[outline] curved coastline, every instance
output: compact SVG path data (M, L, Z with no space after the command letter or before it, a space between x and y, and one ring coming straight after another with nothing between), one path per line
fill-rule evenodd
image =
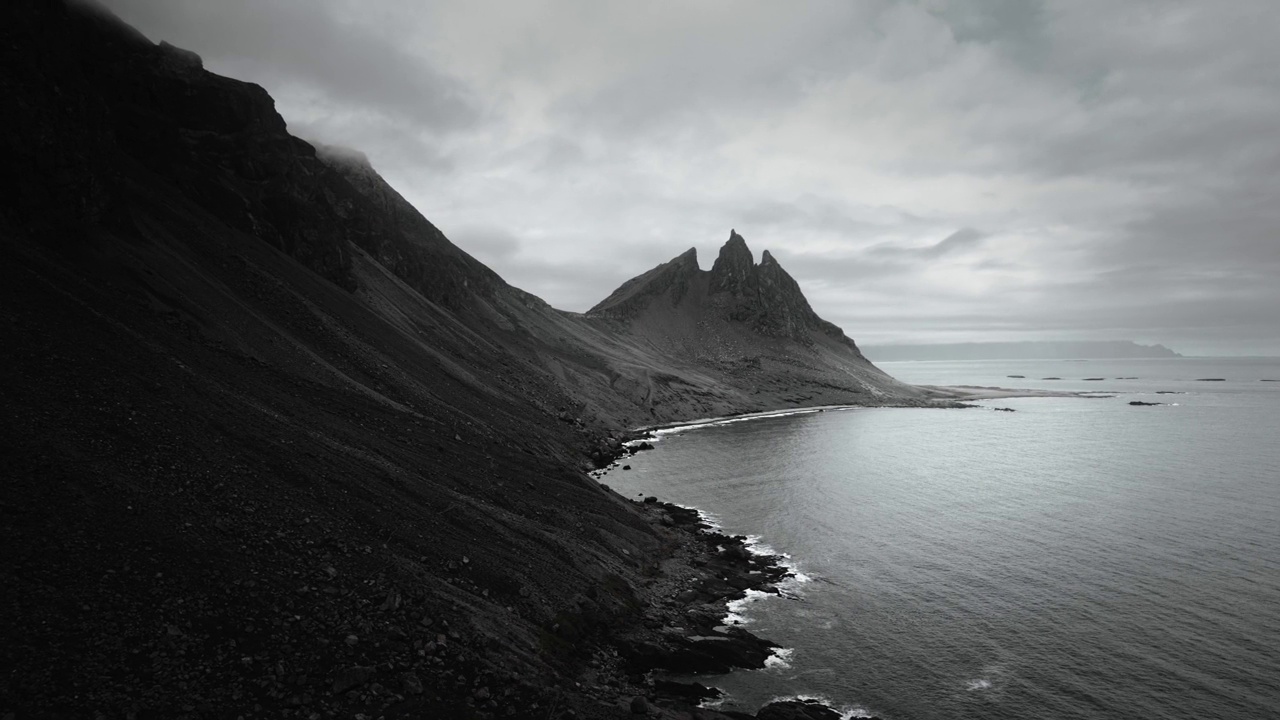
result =
M679 638L673 646L655 647L650 636L621 635L613 639L633 670L658 673L653 682L655 704L697 718L696 711L718 711L735 718L805 718L809 720L843 720L847 718L875 718L861 708L837 709L828 699L799 695L775 697L752 714L718 709L731 698L722 689L687 680L702 674L726 674L735 670L759 670L785 662L792 651L743 629L750 621L740 615L745 606L766 596L790 597L783 586L786 582L806 583L812 579L798 570L789 555L772 550L759 535L725 535L715 515L702 509L664 501L650 496L631 500L641 506L652 522L685 530L687 543L711 551L711 559L689 558L693 569L713 570L682 591L653 582L648 589L656 591L645 610L645 626L668 638ZM600 476L621 463L622 459L652 446L662 435L738 422L839 410L863 409L869 406L839 405L757 412L635 429L639 435L621 445L617 458L599 472ZM653 608L677 609L654 623Z

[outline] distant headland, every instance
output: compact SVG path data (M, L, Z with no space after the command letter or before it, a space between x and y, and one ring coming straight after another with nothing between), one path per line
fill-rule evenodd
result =
M1180 354L1162 345L1141 345L1131 341L1028 341L1024 342L975 342L971 343L862 346L863 353L873 362L939 360L1060 359L1169 358L1183 357Z

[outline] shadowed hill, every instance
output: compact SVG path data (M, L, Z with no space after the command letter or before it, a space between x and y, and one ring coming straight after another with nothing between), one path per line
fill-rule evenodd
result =
M611 659L615 697L629 680L606 633L638 625L640 610L660 605L649 586L686 535L593 481L582 471L615 453L623 426L798 404L911 400L919 395L860 362L852 342L814 317L793 281L774 264L735 263L709 275L693 267L664 288L646 280L629 293L633 315L563 313L509 284L449 241L356 155L315 147L290 135L263 88L206 72L195 54L148 40L104 11L80 3L18 0L6 4L0 29L0 86L10 107L0 139L0 328L1 464L6 471L0 508L0 599L4 612L0 706L26 715L257 716L336 711L469 717L550 716L570 706L582 716L613 716L575 683L588 657ZM712 323L705 348L694 341L699 321ZM683 308L668 313L648 296Z

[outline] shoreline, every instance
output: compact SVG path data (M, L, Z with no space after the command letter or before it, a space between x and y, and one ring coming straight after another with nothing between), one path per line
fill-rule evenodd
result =
M1094 398L1099 397L1098 392L1086 392L1006 388L991 386L955 386L922 385L915 386L934 394L932 398L910 403L858 404L838 404L807 406L748 412L639 426L629 429L627 433L638 435L631 443L643 439L645 435L676 430L683 430L750 420L834 411L888 408L911 409L960 409L973 407L962 403L978 400L1017 398L1060 397Z
M762 542L758 536L725 534L708 512L647 496L642 499L628 498L652 524L678 531L677 545L664 553L660 574L645 583L639 616L641 628L611 632L607 642L617 649L630 678L641 676L650 693L644 702L664 712L663 718L708 720L748 720L752 718L811 720L842 720L844 714L821 699L797 695L776 699L753 711L725 710L705 702L731 699L722 689L687 680L704 674L723 675L738 670L763 670L784 648L747 630L733 619L737 612L732 605L758 592L785 598L780 586L789 579L801 577L783 555L754 549ZM826 406L761 412L721 418L666 424L660 429L690 429L724 423L820 412L835 409L859 409L867 406ZM599 476L633 454L651 448L658 428L620 445L616 458L592 477L608 488Z
M838 710L817 700L797 697L770 702L750 713L704 706L707 701L728 698L719 688L664 676L722 675L738 670L764 669L784 648L729 621L734 613L731 604L748 598L752 592L783 596L779 585L797 575L781 555L754 551L751 536L724 534L700 510L660 501L651 496L638 502L648 520L679 531L683 540L666 561L672 564L664 570L680 570L652 580L646 585L641 629L624 630L610 639L625 660L628 672L642 672L653 691L651 703L674 718L695 717L708 720L758 718L804 718L808 720L839 720L842 716Z

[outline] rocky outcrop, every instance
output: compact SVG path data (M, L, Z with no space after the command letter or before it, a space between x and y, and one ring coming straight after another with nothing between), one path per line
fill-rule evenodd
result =
M722 246L710 272L710 286L712 292L726 292L736 296L751 296L756 293L758 286L756 269L752 254L741 236L731 229L729 240Z
M758 720L838 720L842 717L840 713L815 700L788 700L771 703L760 709L757 714Z

